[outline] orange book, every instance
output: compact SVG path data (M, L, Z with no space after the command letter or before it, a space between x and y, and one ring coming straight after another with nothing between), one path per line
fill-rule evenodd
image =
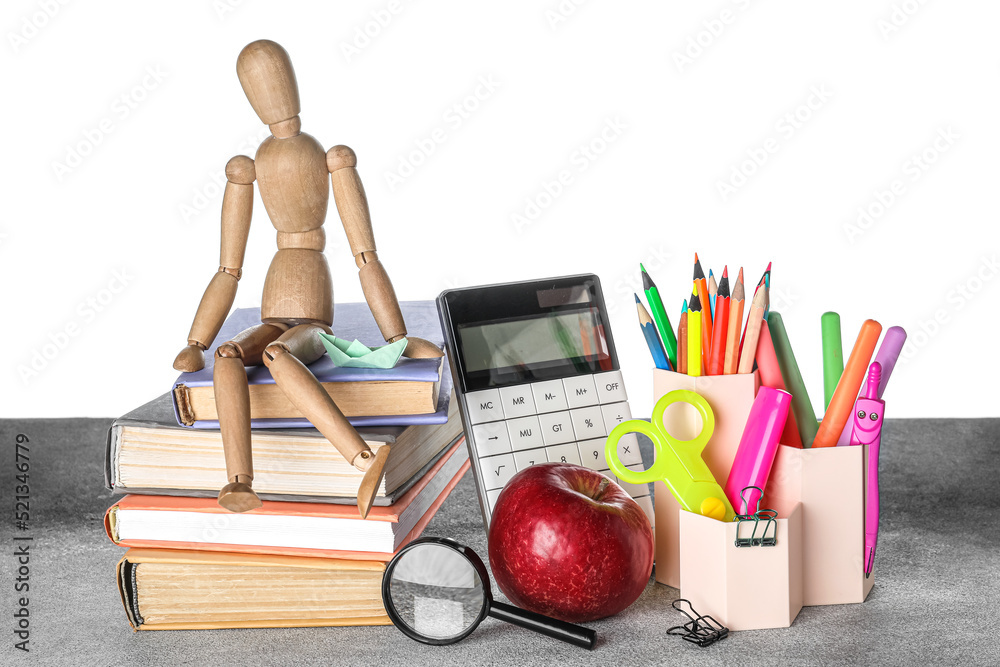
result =
M395 504L372 508L367 519L361 519L356 505L264 501L261 508L240 514L227 512L212 498L128 495L109 508L105 516L105 529L110 539L121 546L333 558L356 560L387 561L401 548L420 535L433 516L470 466L463 437L408 491Z

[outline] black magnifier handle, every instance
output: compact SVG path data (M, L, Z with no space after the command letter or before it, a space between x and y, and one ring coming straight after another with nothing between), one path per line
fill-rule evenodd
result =
M499 620L503 620L565 642L588 649L593 649L596 642L596 632L589 628L555 619L500 602L495 601L491 603L488 615Z

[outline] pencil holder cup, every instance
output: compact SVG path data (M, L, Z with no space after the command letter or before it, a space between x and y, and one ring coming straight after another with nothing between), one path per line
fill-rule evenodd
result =
M737 537L751 534L751 530L735 522L724 522L682 510L680 516L681 597L689 600L700 613L709 615L733 631L785 627L790 626L803 606L803 582L802 507L796 504L785 517L774 520L775 527L767 530L775 537L773 546L737 546Z
M764 494L763 505L784 515L796 505L802 505L803 581L803 602L804 606L856 603L864 602L874 583L874 573L866 578L864 571L864 534L867 446L851 446L803 449L781 446L778 450Z
M653 404L670 391L681 389L694 391L706 399L712 409L715 421L715 429L703 452L703 458L720 486L724 488L737 451L742 434L759 385L758 373L694 377L670 371L656 369L653 373ZM663 481L656 481L654 485L656 555L655 580L676 588L680 588L680 546L679 541L681 508ZM664 426L672 436L685 440L693 438L701 431L701 419L693 405L678 403L669 407L664 414Z

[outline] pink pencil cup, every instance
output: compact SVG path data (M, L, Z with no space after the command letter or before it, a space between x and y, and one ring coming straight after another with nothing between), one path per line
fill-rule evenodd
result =
M766 484L779 446L779 441L789 414L791 395L785 391L761 385L751 408L728 479L725 484L725 492L737 514L754 513Z

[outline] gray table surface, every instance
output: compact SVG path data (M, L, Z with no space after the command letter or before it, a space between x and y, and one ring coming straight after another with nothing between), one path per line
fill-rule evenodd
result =
M129 628L115 587L114 567L124 551L107 541L101 519L114 497L103 486L103 448L110 419L0 420L0 483L3 547L0 562L2 664L86 665L319 664L551 665L742 664L1000 664L1000 420L888 420L882 451L882 512L875 587L864 604L804 608L790 628L732 633L727 639L703 650L663 632L684 619L669 607L679 591L652 581L636 603L617 616L590 624L599 634L599 645L591 653L489 618L458 646L432 647L414 642L392 627L189 631L135 633ZM14 649L15 563L13 535L15 437L20 433L30 438L31 473L30 654ZM424 534L452 537L487 555L471 474L465 476Z

